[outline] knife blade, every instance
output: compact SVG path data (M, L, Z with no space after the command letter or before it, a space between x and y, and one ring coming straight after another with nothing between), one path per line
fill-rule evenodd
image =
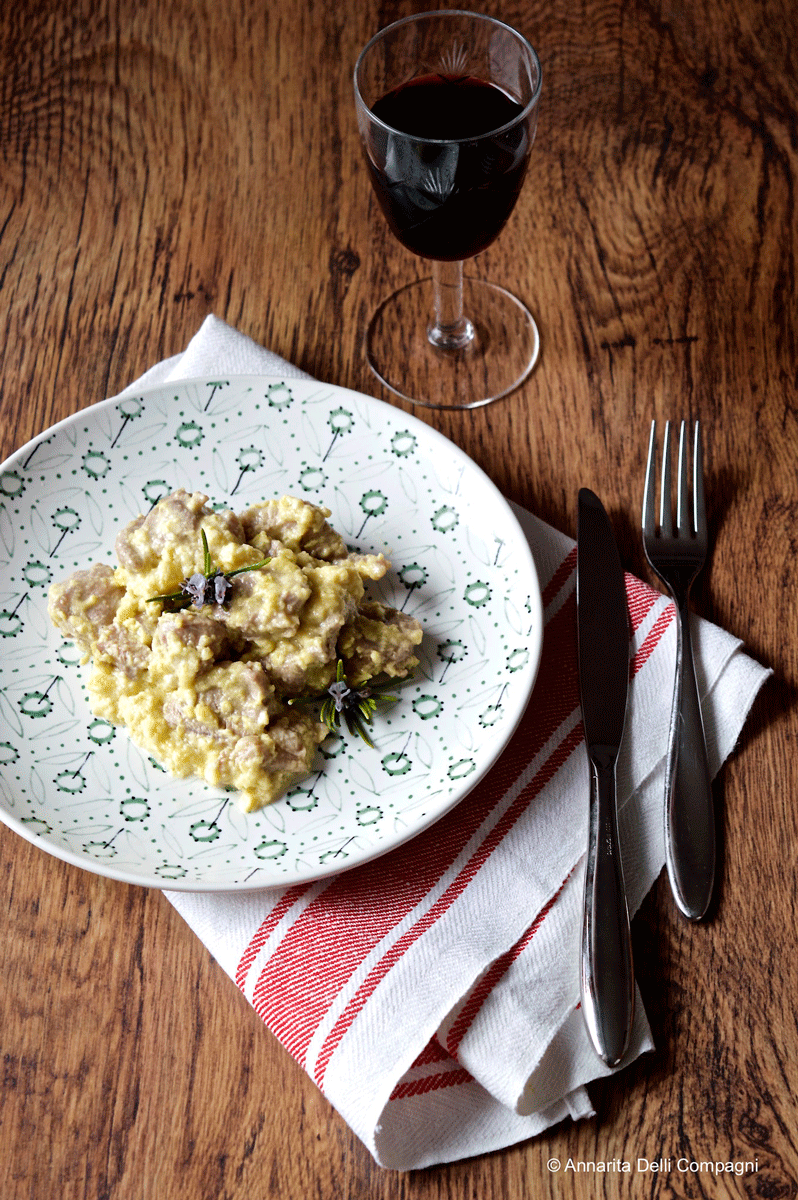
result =
M633 1017L634 983L630 930L617 825L616 768L626 716L629 670L629 627L623 569L607 513L596 495L584 487L578 495L577 567L577 616L580 695L590 775L589 823L581 946L580 979L583 1017L593 1046L604 1062L615 1067L628 1047Z

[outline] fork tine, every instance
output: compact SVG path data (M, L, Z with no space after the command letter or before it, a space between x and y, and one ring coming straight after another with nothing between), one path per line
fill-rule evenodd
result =
M650 435L645 482L642 518L642 525L644 537L653 537L655 530L655 498L656 486L655 482L656 468L655 462L656 440L656 421L652 420Z
M671 537L673 532L671 501L671 450L670 421L666 421L663 448L661 485L660 494L660 531L662 536Z
M680 427L678 465L677 523L678 533L680 537L689 537L692 533L690 516L687 450L687 431L686 422L682 421Z
M706 531L706 515L703 474L703 459L700 429L700 423L696 420L694 434L693 467L693 491L694 525L697 536L703 536Z

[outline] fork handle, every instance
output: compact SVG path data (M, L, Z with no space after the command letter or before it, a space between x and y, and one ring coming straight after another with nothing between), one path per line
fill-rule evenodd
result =
M704 729L695 672L688 605L685 601L677 605L677 664L671 721L666 793L665 842L667 868L673 895L680 910L689 920L698 921L705 915L711 901L715 881L716 845L714 811Z

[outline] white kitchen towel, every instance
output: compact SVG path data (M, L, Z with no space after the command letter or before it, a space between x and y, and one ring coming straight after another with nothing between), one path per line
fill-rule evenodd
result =
M487 777L443 820L391 853L331 879L241 894L166 892L168 898L249 1000L274 1035L297 1060L383 1166L404 1171L491 1151L540 1133L558 1121L593 1115L585 1084L609 1072L590 1047L579 1009L578 956L588 777L578 698L575 613L575 548L573 542L520 508L516 512L530 542L543 591L545 626L543 656L531 702L511 742ZM675 650L674 607L657 592L627 574L632 663L627 722L619 769L620 825L630 911L634 914L664 865L662 805L664 766ZM733 750L754 698L770 672L746 656L739 641L706 621L695 619L695 651L712 774ZM286 378L309 377L215 317L209 317L184 352L156 365L126 391L174 380L226 374L258 374ZM632 1041L622 1067L654 1046L638 993Z

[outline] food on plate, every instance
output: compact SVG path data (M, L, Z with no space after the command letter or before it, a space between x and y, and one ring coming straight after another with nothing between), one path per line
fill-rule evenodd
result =
M114 545L119 566L98 562L51 586L48 607L51 620L64 637L73 640L91 667L88 688L92 712L114 724L126 726L133 741L176 777L201 776L210 784L236 790L247 812L270 804L311 771L316 748L330 731L331 723L320 720L308 698L333 698L339 707L345 693L368 697L370 680L406 677L418 663L414 653L423 635L417 620L366 596L366 582L382 578L391 565L383 554L350 553L342 537L327 522L330 510L290 496L259 502L239 513L211 507L207 495L180 489L163 498L147 513L134 518L119 534Z

